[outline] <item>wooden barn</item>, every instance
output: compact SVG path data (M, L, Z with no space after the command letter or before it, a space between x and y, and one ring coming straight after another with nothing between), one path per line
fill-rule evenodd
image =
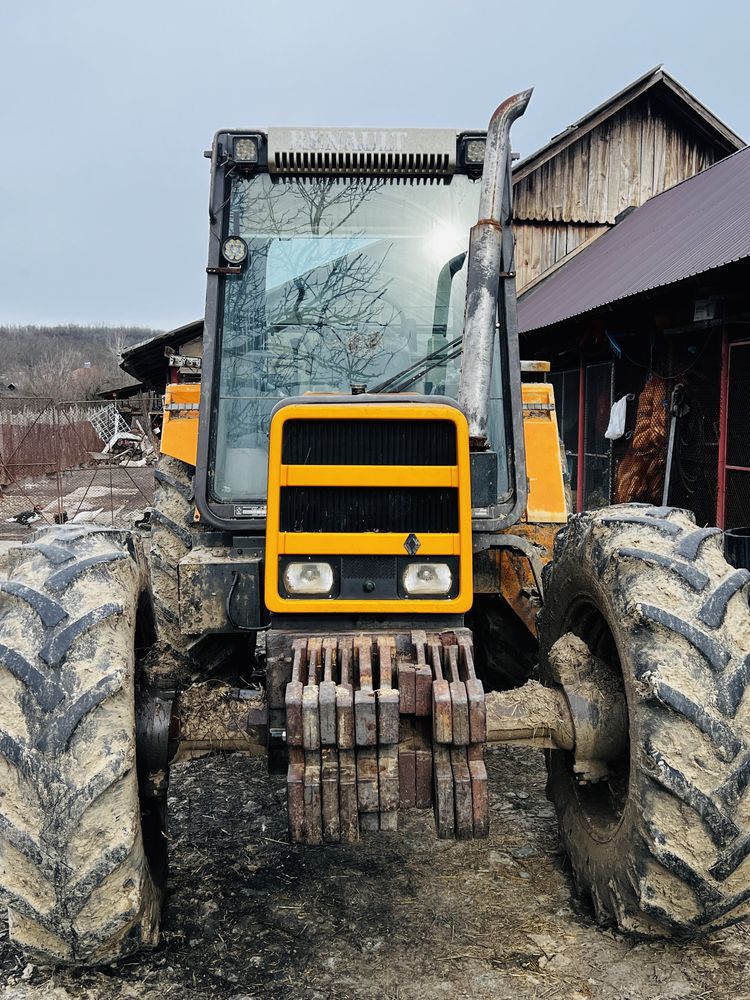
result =
M577 510L630 501L673 505L693 510L699 523L737 529L750 524L750 200L750 146L657 195L622 219L617 225L522 296L518 307L522 355L551 361L557 414ZM621 421L612 420L614 402Z
M654 195L690 177L745 145L743 141L661 67L655 68L557 135L545 146L516 164L514 171L514 228L516 240L517 289L523 293L612 227L623 211L639 206Z

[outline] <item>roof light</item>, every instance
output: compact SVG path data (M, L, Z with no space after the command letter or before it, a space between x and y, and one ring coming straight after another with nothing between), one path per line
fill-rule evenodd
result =
M464 162L468 165L477 166L483 164L485 156L486 142L486 138L467 138L464 144Z
M235 136L233 140L233 154L232 158L235 163L244 165L257 164L258 160L258 139L254 136Z
M224 257L230 264L237 265L241 264L247 258L248 250L247 245L241 237L234 235L228 237L223 241L221 249Z

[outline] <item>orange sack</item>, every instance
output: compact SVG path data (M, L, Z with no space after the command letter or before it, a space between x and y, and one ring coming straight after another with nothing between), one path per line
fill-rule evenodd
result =
M620 463L615 478L614 499L616 503L626 503L636 501L658 503L661 498L665 469L665 456L669 424L669 381L657 375L650 375L639 397L634 431L627 454Z

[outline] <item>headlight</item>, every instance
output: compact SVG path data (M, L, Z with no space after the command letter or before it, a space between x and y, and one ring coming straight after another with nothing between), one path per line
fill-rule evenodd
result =
M291 562L286 566L283 576L284 584L288 593L293 595L302 594L327 594L331 592L334 582L333 570L330 564L325 562Z
M452 574L449 566L444 563L410 563L404 571L402 579L403 589L408 595L444 595L450 592L452 584Z

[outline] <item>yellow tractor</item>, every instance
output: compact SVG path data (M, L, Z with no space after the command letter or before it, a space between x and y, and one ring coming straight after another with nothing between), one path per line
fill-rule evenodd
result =
M212 146L207 296L202 356L183 365L201 378L168 385L150 531L52 525L10 552L0 587L0 875L13 941L46 961L96 964L157 941L166 881L166 808L169 767L176 754L265 746L271 771L286 781L290 840L323 851L397 826L406 809L431 809L439 838L476 839L489 833L486 745L505 741L544 750L560 832L579 890L591 898L598 919L639 935L695 935L744 916L750 900L750 745L748 572L725 563L718 528L696 526L689 512L641 503L569 516L551 386L523 379L517 338L511 200L510 127L529 102L527 91L500 104L485 132L430 129L255 129L218 132Z

